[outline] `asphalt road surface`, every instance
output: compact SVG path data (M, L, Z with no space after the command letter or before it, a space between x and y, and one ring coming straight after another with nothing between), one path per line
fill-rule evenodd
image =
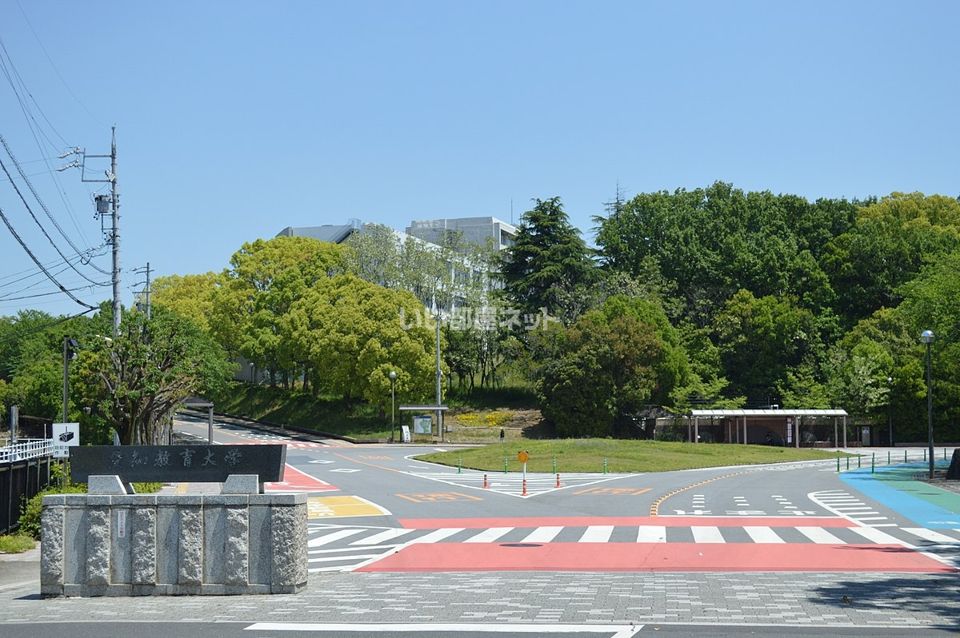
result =
M531 475L441 467L416 460L415 456L447 446L348 445L336 440L288 438L286 432L255 430L228 423L215 425L215 444L285 443L288 447L285 480L266 489L309 493L308 543L310 582L306 591L293 596L38 600L27 591L0 593L0 634L7 636L130 636L125 620L153 623L159 635L258 636L436 636L543 635L623 637L643 634L795 636L820 635L925 635L959 628L960 508L946 496L926 494L906 467L902 476L864 470L838 474L834 461L627 475L595 473ZM177 421L177 431L205 441L207 421L193 418Z

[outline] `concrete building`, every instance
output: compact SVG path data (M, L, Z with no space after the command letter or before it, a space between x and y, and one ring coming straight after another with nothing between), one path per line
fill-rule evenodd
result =
M517 235L517 227L494 217L468 217L464 218L448 218L432 220L413 221L405 230L407 234L435 244L442 244L444 235L449 232L459 233L466 242L485 246L488 242L497 250L502 250L513 244Z

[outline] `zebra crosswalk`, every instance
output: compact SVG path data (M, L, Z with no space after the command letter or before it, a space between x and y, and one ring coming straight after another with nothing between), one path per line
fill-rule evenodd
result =
M457 526L454 518L450 527L430 529L345 526L311 524L308 539L308 568L310 572L351 571L397 552L411 545L439 543L517 545L561 543L602 544L606 543L659 544L672 543L786 545L893 545L920 551L947 550L960 556L960 529L934 530L893 526L882 530L870 526L762 525L758 524L730 525L591 525L581 526L547 525L534 527L500 526L482 528ZM946 562L951 564L955 557L948 557Z
M897 526L887 517L882 515L872 506L866 504L862 499L843 490L827 490L808 494L809 498L815 503L826 510L855 522L861 525L871 527L893 527Z

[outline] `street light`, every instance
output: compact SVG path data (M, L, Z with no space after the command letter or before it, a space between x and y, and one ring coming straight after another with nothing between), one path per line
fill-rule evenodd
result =
M932 387L931 364L931 345L935 336L931 330L924 330L921 335L921 341L926 344L926 371L927 393L928 431L928 449L929 471L929 478L933 480L934 474L934 440L932 410Z
M392 370L387 374L391 382L391 441L395 441L395 386L397 375L396 371Z
M891 395L892 389L892 376L887 376L888 387L888 411L888 445L892 448L894 445L892 422L892 399Z

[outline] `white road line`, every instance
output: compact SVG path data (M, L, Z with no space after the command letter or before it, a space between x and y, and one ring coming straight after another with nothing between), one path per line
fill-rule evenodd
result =
M309 558L307 563L313 564L311 563L327 562L355 560L366 559L380 556L382 554L357 554L359 555L345 556L330 556L315 558Z
M469 543L490 543L495 541L515 528L511 527L494 527L483 531L476 535L467 539L462 542Z
M924 528L901 528L905 531L913 535L926 540L941 544L960 544L960 540L951 537L935 531Z
M871 527L849 527L850 530L877 544L884 544L903 545L904 542L892 536Z
M776 534L770 527L764 526L744 526L743 528L750 537L754 543L784 543L785 541Z
M614 526L589 526L581 537L578 542L585 543L604 543L608 542L613 532Z
M795 528L810 540L818 544L847 544L837 537L820 527L812 526L800 526Z
M351 546L329 549L313 549L308 551L309 556L318 555L329 555L337 553L355 552L359 550L356 546ZM384 551L397 547L399 544L390 544L388 545L364 546L362 550L373 551L377 550Z
M639 526L637 541L639 543L666 543L666 526Z
M536 529L525 537L521 542L528 543L549 543L563 530L563 526L543 526Z
M408 544L432 543L437 542L464 530L464 528L442 528L433 531L419 538L413 540Z
M255 623L243 629L264 632L278 631L357 633L375 633L385 635L408 633L493 633L510 634L601 633L614 638L631 638L639 633L643 628L642 624L631 625L569 624L516 624L512 623L492 624L440 623L379 624L365 623L352 624L340 623L321 624L317 623Z
M415 531L412 529L390 529L366 538L352 542L351 545L358 546L377 545L383 542L392 540Z
M316 547L328 544L347 537L364 532L366 529L344 529L329 534L308 540L308 548Z
M718 527L712 526L692 526L691 529L696 543L726 543Z

